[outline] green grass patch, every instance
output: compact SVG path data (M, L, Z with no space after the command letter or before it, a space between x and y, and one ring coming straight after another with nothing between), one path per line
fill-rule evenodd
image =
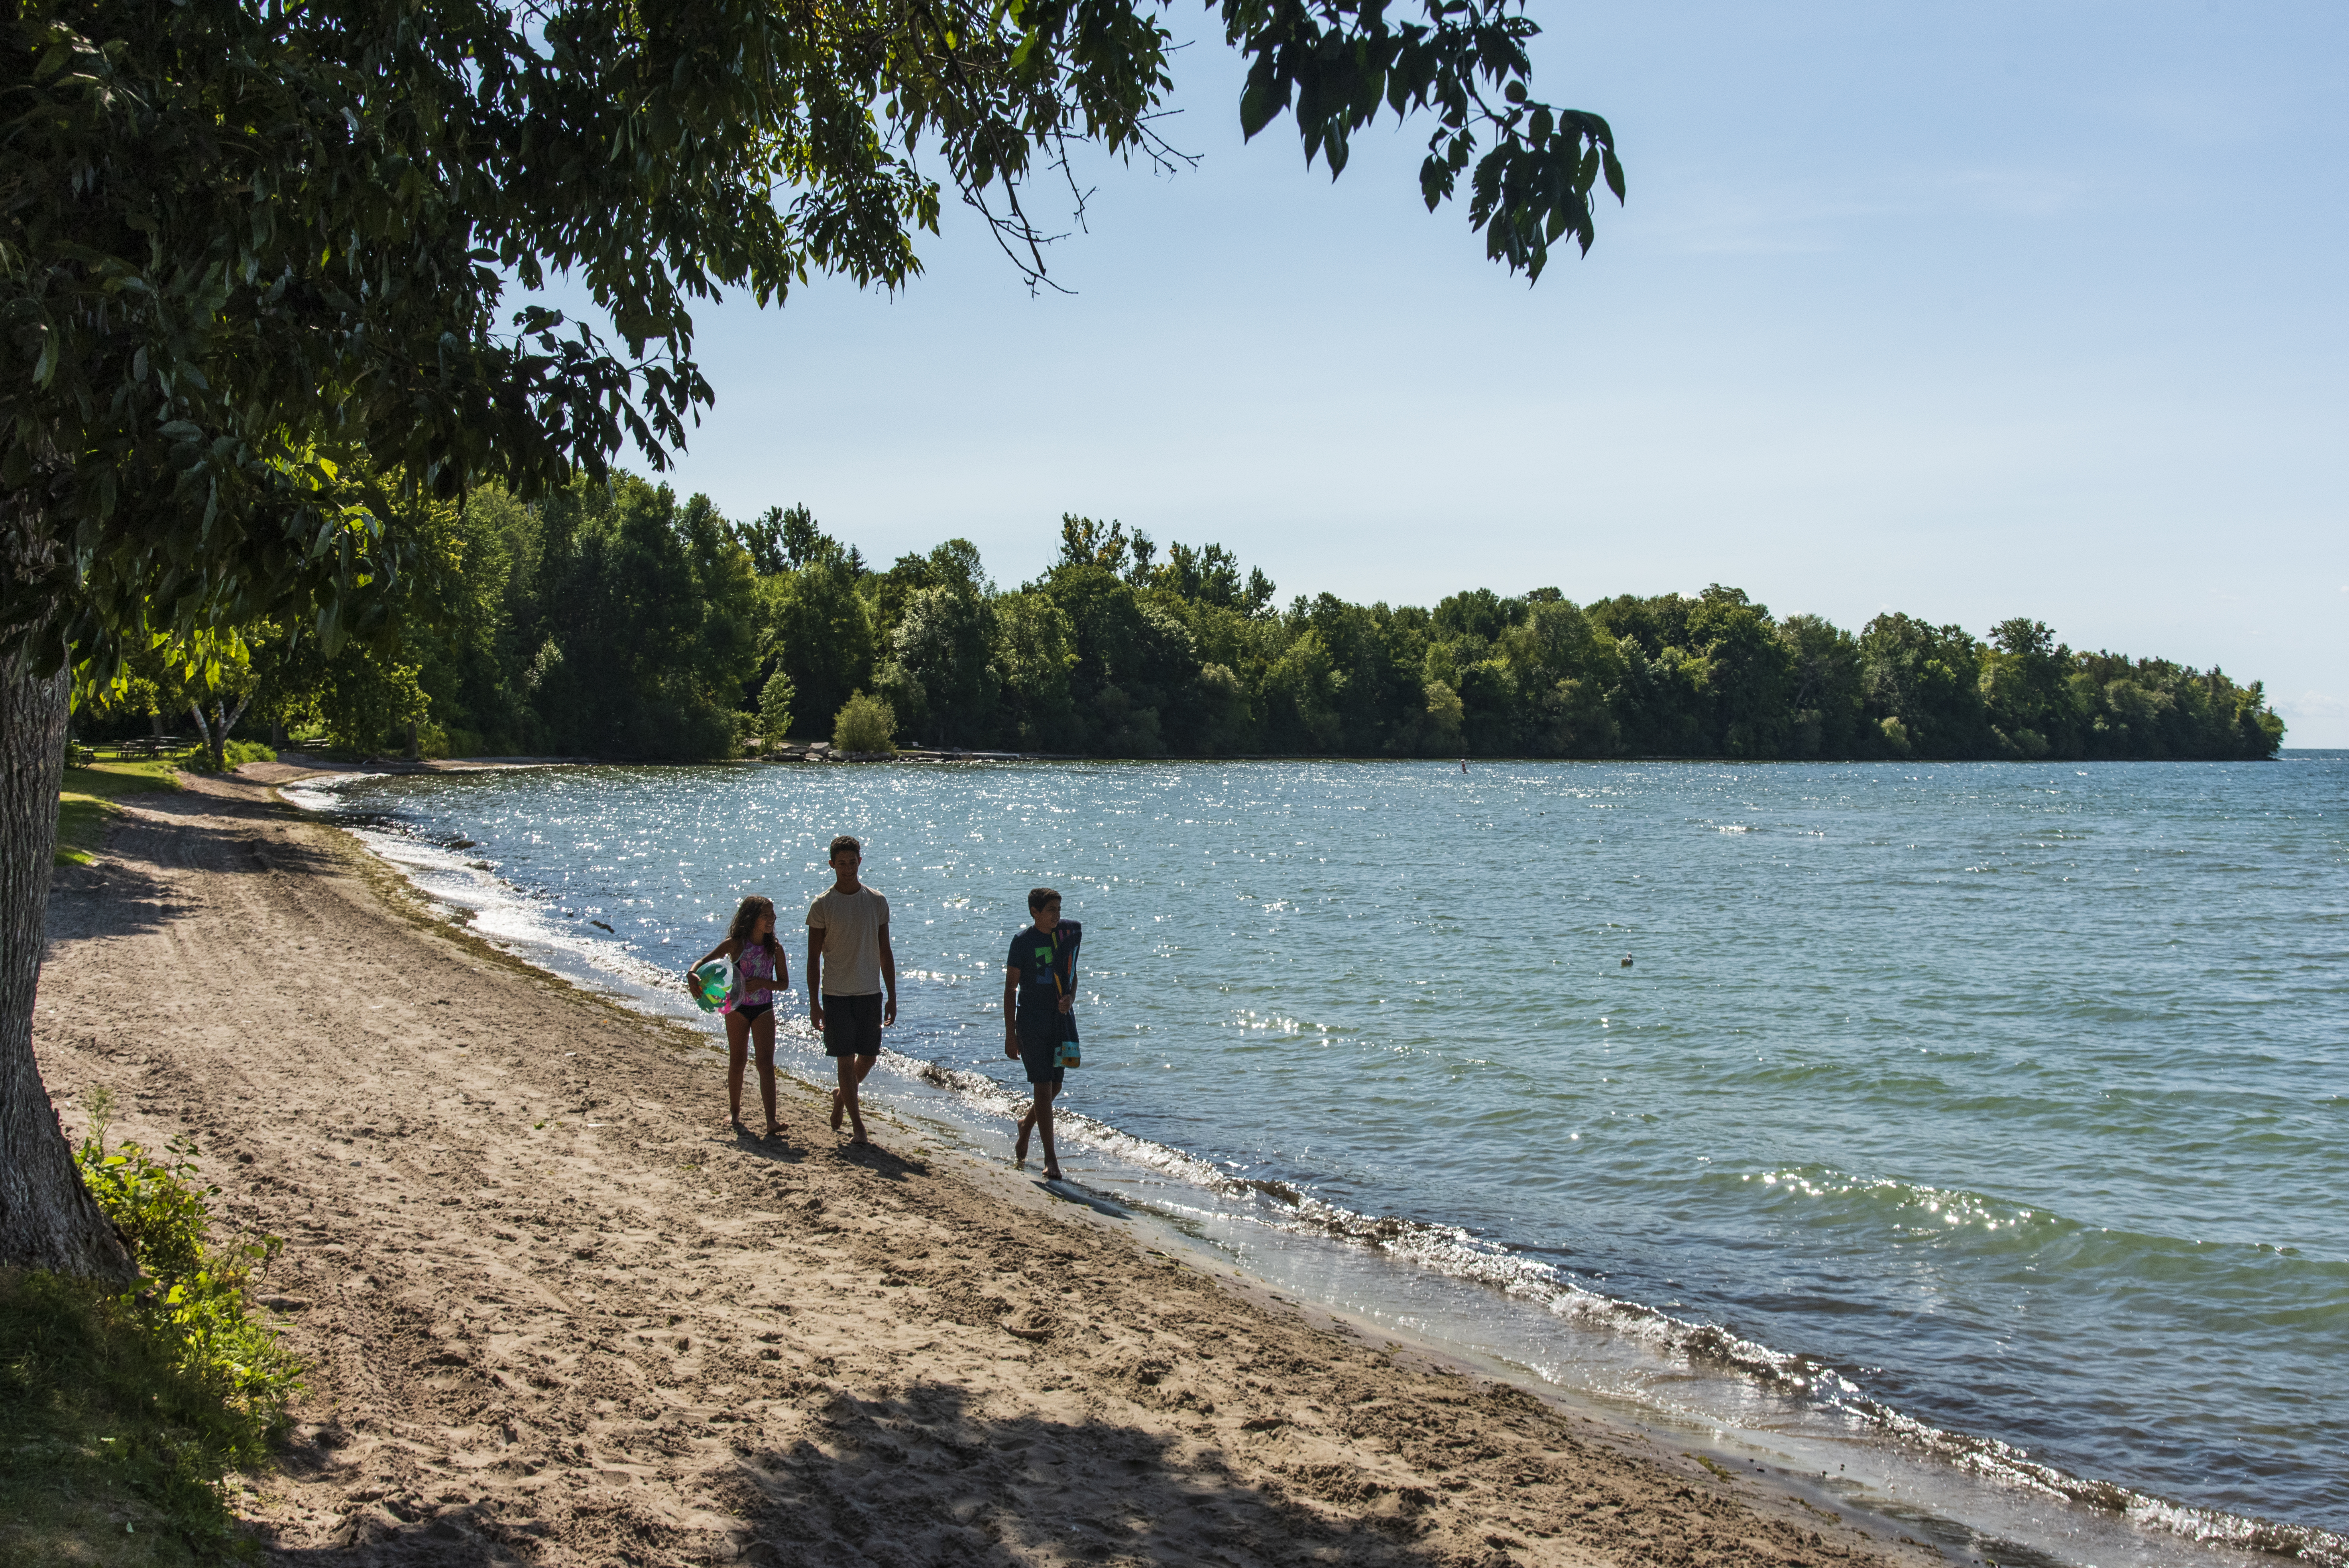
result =
M91 864L102 842L108 822L120 809L112 802L125 795L180 788L172 762L167 759L101 762L87 767L67 767L61 789L55 864Z
M97 850L101 846L108 821L121 810L110 800L82 793L66 792L60 795L55 863L88 865L95 861Z
M139 1290L119 1295L101 1284L48 1274L0 1270L0 1568L36 1563L151 1564L210 1563L252 1556L224 1498L222 1481L232 1470L261 1464L282 1429L300 1370L266 1323L250 1313L248 1291L280 1245L274 1238L216 1240L207 1201L218 1189L202 1187L184 1140L158 1161L134 1143L104 1148L104 1091L91 1097L98 1124L77 1153L85 1179L109 1215L132 1239L144 1278Z
M100 761L86 767L69 767L65 769L62 787L67 791L107 798L181 788L174 772L185 759L164 758L150 759Z

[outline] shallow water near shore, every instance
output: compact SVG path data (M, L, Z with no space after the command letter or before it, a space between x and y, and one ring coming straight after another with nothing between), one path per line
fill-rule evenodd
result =
M2295 753L2274 764L1735 766L1685 764L1117 764L590 769L347 779L305 790L486 934L563 972L668 1011L686 1006L672 975L717 940L740 892L767 892L794 926L834 830L866 839L866 878L891 898L905 1006L877 1090L992 1149L1018 1070L1000 1057L1000 964L1030 884L1051 882L1084 927L1085 1065L1071 1076L1071 1175L1091 1190L1158 1215L1289 1289L1807 1473L1835 1494L1905 1503L1948 1543L2002 1561L2158 1562L2199 1538L2349 1562L2349 1073L2343 1061L2349 753ZM784 1054L812 1078L822 1059L798 1037Z

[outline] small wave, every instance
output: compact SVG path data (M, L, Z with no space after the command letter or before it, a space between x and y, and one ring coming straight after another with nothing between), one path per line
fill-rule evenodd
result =
M1868 1218L1910 1235L1940 1233L1952 1229L1976 1227L1988 1232L2046 1231L2072 1224L2042 1211L1961 1189L1946 1189L1886 1178L1860 1178L1826 1166L1801 1166L1749 1173L1739 1177L1740 1182L1757 1182L1791 1200L1821 1200L1835 1205L1839 1215Z
M278 787L279 796L300 809L322 813L344 809L346 805L339 793L344 788L384 775L358 773L336 773L292 782Z
M2349 1285L2349 1260L2307 1255L2292 1245L2247 1238L2208 1241L2103 1225L1967 1189L1852 1175L1830 1166L1811 1164L1736 1175L1737 1183L1759 1183L1765 1191L1764 1211L1783 1213L1800 1206L1805 1223L1821 1226L1875 1226L1893 1241L1963 1243L2076 1265L2090 1264L2127 1277L2180 1257L2216 1257L2333 1277ZM1711 1180L1729 1181L1732 1174L1724 1171Z
M2349 1537L2325 1529L2183 1504L2111 1481L2079 1477L2032 1460L2027 1452L2001 1440L1937 1429L1864 1397L1846 1400L1843 1407L1880 1431L1967 1473L2125 1518L2140 1528L2159 1531L2200 1544L2253 1551L2329 1568L2349 1566Z

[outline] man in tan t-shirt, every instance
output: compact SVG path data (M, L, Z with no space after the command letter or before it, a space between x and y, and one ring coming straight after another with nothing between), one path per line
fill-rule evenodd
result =
M853 1144L869 1142L861 1118L857 1088L878 1057L883 1028L895 1023L897 1008L895 966L888 930L889 913L885 897L858 882L862 846L855 838L843 834L832 840L829 856L836 884L815 900L808 912L809 944L805 973L812 1023L823 1037L827 1056L835 1059L838 1083L833 1096L831 1126L837 1132L845 1115L853 1129Z

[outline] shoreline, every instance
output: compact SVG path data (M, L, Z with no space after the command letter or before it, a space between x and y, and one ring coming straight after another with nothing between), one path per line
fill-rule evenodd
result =
M432 919L388 865L247 782L195 780L176 797L131 807L98 867L58 875L35 1047L69 1126L88 1088L108 1082L124 1100L119 1135L159 1145L178 1130L198 1136L222 1218L290 1239L270 1295L314 1374L285 1463L236 1499L267 1546L361 1562L408 1547L500 1562L605 1561L624 1535L639 1561L827 1561L850 1553L946 1561L1366 1559L1391 1562L1943 1562L1800 1500L1482 1378L1185 1263L1113 1222L891 1125L888 1146L858 1157L830 1144L813 1092L787 1078L781 1150L716 1133L723 1084L698 1037L588 995ZM143 1019L103 1006L124 964L170 977ZM304 986L326 951L349 976L342 1001Z

